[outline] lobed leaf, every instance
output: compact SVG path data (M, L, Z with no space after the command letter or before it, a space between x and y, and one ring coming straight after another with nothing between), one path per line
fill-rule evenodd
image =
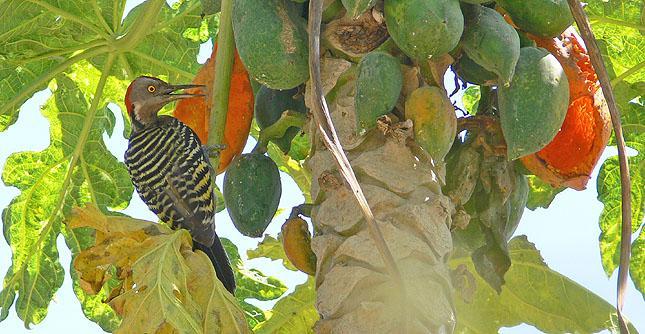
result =
M268 277L258 270L245 268L239 254L237 247L229 239L222 239L222 243L229 257L231 264L234 269L235 280L237 284L236 297L246 315L247 321L251 328L266 320L266 318L263 310L245 301L250 298L262 301L274 300L283 295L287 288L282 282L273 277Z
M512 266L505 276L506 282L499 295L479 278L476 284L476 291L471 302L467 303L457 297L456 304L458 317L456 333L497 333L501 327L510 327L523 323L529 324L547 333L593 333L604 329L613 328L611 317L616 315L614 307L600 297L562 275L550 269L545 263L536 247L526 239L526 235L513 238L509 244ZM453 267L463 263L472 272L474 267L467 257L452 259Z
M298 285L292 293L279 300L271 311L271 315L268 320L257 325L253 329L256 334L273 333L314 333L313 328L319 317L318 313L314 306L316 297L314 279L310 276L305 283Z
M44 107L43 113L50 122L50 146L42 152L23 152L12 154L8 159L2 176L5 184L17 187L22 191L3 212L5 237L13 252L13 264L5 277L6 287L2 293L2 320L6 316L17 291L18 297L16 309L20 318L24 320L26 326L43 320L49 302L62 283L63 270L59 262L56 247L56 239L61 230L60 223L64 215L68 214L72 206L91 201L103 209L110 207L125 207L132 193L133 188L124 167L107 149L102 139L103 132L114 127L110 111L103 108L90 115L83 92L68 75L59 75L52 87L54 94ZM89 242L88 231L66 233L66 240L74 253Z
M50 123L50 147L40 152L20 152L9 157L2 176L6 185L16 187L22 191L3 212L4 235L13 252L13 262L6 275L4 288L0 294L0 320L5 318L15 300L17 313L27 326L42 321L46 314L47 306L62 283L63 270L58 258L55 240L61 231L60 222L73 206L92 203L105 212L110 208L126 208L133 190L124 166L106 148L102 138L104 133L111 134L116 120L106 105L112 101L125 110L121 102L128 80L143 74L150 74L174 81L183 78L190 79L199 66L195 60L200 43L183 37L183 33L188 27L203 27L198 0L183 1L171 8L162 0L148 0L133 10L122 23L125 0L91 0L82 3L58 0L8 0L0 3L0 13L4 19L0 23L0 113L0 132L17 120L19 107L35 92L49 86L54 94L42 111ZM76 292L87 316L109 331L117 319L98 303L101 297L89 296L81 290L76 276L72 275ZM93 237L87 228L64 232L65 239L74 256L92 243Z
M294 271L299 271L289 260L284 250L283 245L281 241L281 235L277 239L267 234L266 234L264 238L258 245L256 249L251 249L247 251L247 255L249 259L252 259L264 257L273 260L282 260L282 264L289 270Z
M217 278L209 259L203 252L193 252L191 238L186 230L173 231L163 225L130 218L105 216L94 205L75 210L66 225L72 230L82 228L94 230L97 244L80 252L73 263L84 291L90 294L105 292L106 297L103 302L124 318L114 333L151 333L180 331L184 333L250 333L242 311L234 298Z

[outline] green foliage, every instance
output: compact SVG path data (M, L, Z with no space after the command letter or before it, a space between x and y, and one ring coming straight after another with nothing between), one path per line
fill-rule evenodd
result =
M645 175L645 159L643 153L645 149L645 100L642 95L645 90L645 26L642 19L643 3L637 0L618 0L614 1L590 0L586 9L589 14L595 35L599 42L621 113L621 119L627 146L637 151L637 155L629 158L632 183L632 210L633 232L641 228L640 235L636 237L632 247L633 256L630 277L641 293L645 296L645 272L642 268L645 260L643 253L643 212L645 212L645 191L642 187ZM601 228L600 247L603 267L609 277L617 267L619 259L621 212L620 195L620 177L617 157L611 157L602 166L597 182L598 199L605 205L599 223ZM609 143L615 145L615 138Z
M268 277L258 270L245 268L238 251L237 247L228 239L222 239L222 243L228 255L233 268L237 287L235 296L245 313L250 327L252 328L265 321L266 319L264 312L259 308L247 302L246 299L250 298L265 301L273 300L283 295L287 288L282 282L273 277Z
M465 111L472 115L476 114L481 95L480 88L478 85L473 85L466 88L463 95L462 99Z
M253 328L255 333L263 334L276 333L313 333L313 327L319 317L314 305L316 295L315 290L314 279L310 277L306 282L300 285L296 286L294 292L286 296L276 303L267 321Z
M41 111L50 123L50 146L39 152L20 152L10 156L2 173L3 182L22 191L2 213L4 236L12 251L12 264L6 272L0 298L0 321L7 317L12 305L27 327L43 320L50 302L63 281L64 269L58 259L57 238L61 233L75 257L95 241L88 228L68 229L61 223L73 207L91 202L106 214L115 215L108 210L127 207L133 190L125 168L106 148L102 138L104 133L113 134L115 119L107 104L115 103L125 111L122 101L128 82L140 75L153 75L175 82L190 82L200 65L195 60L200 43L215 35L218 22L216 17L200 17L218 11L220 0L184 0L169 8L164 0L147 0L130 12L122 23L126 0L40 1L4 0L0 5L0 133L17 121L20 106L37 91L49 88L53 94ZM582 287L548 268L535 248L522 236L509 242L510 268L504 277L506 282L499 295L480 278L470 304L457 300L460 332L497 332L499 328L527 323L547 332L592 332L611 327L610 317L615 311L609 304ZM645 89L645 27L642 20L643 2L636 0L589 0L586 8L603 51L621 111L627 144L638 153L630 159L633 188L633 231L641 231L632 245L633 255L630 274L635 285L645 296L645 233L643 229L645 160L642 153L645 148L645 108L642 93ZM245 312L249 326L260 333L288 332L308 333L319 318L315 308L315 285L312 277L284 297L287 287L277 279L245 267L234 244L228 240L222 240L233 265L238 288L236 297ZM446 1L450 8L443 10L433 1L424 1L429 10L446 11L451 18L446 29L439 23L432 30L413 20L401 21L402 11L416 11L401 1L386 1L386 16L395 39L407 54L419 58L451 51L461 36L460 11L456 0ZM609 276L617 268L620 236L620 182L617 159L613 156L602 166L598 181L598 198L605 206L600 219L600 246L603 268ZM286 155L274 144L269 144L268 153L280 169L292 177L310 203L311 174L303 165L311 146L309 137L297 135ZM83 292L76 272L72 270L73 287L87 317L109 332L121 323L114 311L103 301L119 281L110 279L95 296ZM528 208L547 207L560 190L553 188L530 175ZM286 269L295 270L286 258L279 239L266 236L256 249L248 252L248 258L264 257L283 260ZM464 94L464 107L470 113L475 115L480 95L479 86L470 86ZM297 56L298 67L285 87L301 83L306 77L302 48ZM270 301L281 297L272 310L267 312L248 303L248 299ZM474 265L468 252L453 259L453 265L463 264L474 274ZM343 4L356 3L357 13L374 4L373 0L343 0ZM417 21L427 18L421 10L412 13ZM224 208L222 196L218 193L218 211ZM298 42L301 47L306 39L302 35ZM298 21L299 32L303 33L302 22ZM466 0L470 3L480 3L484 0ZM567 297L553 300L553 294ZM254 38L257 27L248 34ZM485 242L480 232L478 242ZM435 33L448 29L448 34Z
M262 322L257 323L253 328L254 332L259 333L313 333L312 329L319 316L314 306L315 298L315 290L314 279L309 277L307 281L300 285L296 286L294 291L288 295L282 297L275 305L271 311L266 312L266 319ZM283 249L281 241L268 235L266 235L263 241L259 243L257 248L247 251L249 259L264 257L274 260L282 260L283 265L289 270L298 271L289 261Z
M291 263L287 257L282 244L281 240L275 238L269 235L265 235L264 239L259 243L257 248L252 250L247 251L247 255L249 259L259 258L264 257L268 258L272 260L281 260L284 267L292 271L298 271L298 269Z
M476 279L476 290L470 302L466 302L457 295L456 300L458 320L457 333L497 333L501 327L509 327L524 323L532 325L546 333L592 333L613 327L611 319L615 312L614 308L604 300L583 287L549 268L544 262L538 250L523 235L510 240L509 251L512 261L512 266L505 276L506 282L499 295L480 279ZM464 263L470 272L474 272L473 265L467 257L456 257L450 262L454 266ZM554 296L566 296L566 298L554 298Z
M4 235L13 252L12 263L4 279L4 288L0 294L0 319L5 319L12 304L16 301L16 311L26 326L43 321L49 303L63 281L63 269L58 260L56 239L61 230L61 220L74 207L91 201L106 213L107 208L126 208L133 189L125 168L106 148L102 138L104 131L111 135L114 128L114 116L106 107L109 102L116 103L125 111L121 102L128 81L139 75L152 74L174 81L189 81L199 66L195 60L200 45L181 36L187 28L203 26L198 1L187 1L171 9L163 0L150 0L131 11L122 24L125 1L91 0L81 6L78 2L49 0L36 3L10 0L0 3L0 43L3 47L0 57L0 132L14 123L20 106L35 92L49 86L53 94L42 111L50 123L50 147L40 152L20 152L9 157L2 175L5 185L17 187L21 192L3 212ZM85 295L74 280L75 288L86 315L106 329L114 328L114 315L98 303L99 298ZM92 243L92 235L82 231L63 231L67 243L74 255Z
M551 186L537 177L532 175L528 176L529 189L530 190L527 203L527 208L534 210L538 208L548 208L554 199L556 195L563 191L565 188L561 187L559 188L555 188Z
M91 109L84 97L84 92L66 75L58 75L52 87L54 94L42 111L50 123L50 146L42 152L21 152L9 156L3 175L3 183L21 188L22 194L15 198L3 213L5 236L13 252L13 264L5 277L6 287L1 294L2 319L6 317L17 292L19 297L15 308L25 324L38 323L44 318L48 304L63 280L63 271L58 259L56 239L61 230L60 220L68 214L71 207L88 202L94 203L105 211L107 207L125 208L133 190L126 170L106 148L102 140L103 131L111 133L114 125L113 115L107 108ZM68 246L75 254L91 242L91 238L81 233L67 231L65 235ZM91 306L91 299L86 300L85 306Z
M376 0L341 0L343 5L347 11L347 15L351 18L355 18L357 17L375 4Z

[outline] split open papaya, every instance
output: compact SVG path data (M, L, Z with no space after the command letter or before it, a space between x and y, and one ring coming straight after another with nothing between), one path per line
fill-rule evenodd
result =
M585 189L586 185L595 166L608 142L611 132L611 119L594 70L590 62L589 56L580 42L580 38L573 29L568 29L561 37L544 39L533 37L538 45L550 51L558 60L563 67L569 82L569 103L567 113L563 125L553 140L545 147L538 152L522 158L522 162L528 170L555 187L564 186L579 190Z

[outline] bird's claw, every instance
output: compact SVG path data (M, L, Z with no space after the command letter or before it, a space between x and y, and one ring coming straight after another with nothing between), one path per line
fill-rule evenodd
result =
M215 145L202 145L202 150L205 157L208 161L211 157L218 157L222 150L226 149L226 144L217 144Z

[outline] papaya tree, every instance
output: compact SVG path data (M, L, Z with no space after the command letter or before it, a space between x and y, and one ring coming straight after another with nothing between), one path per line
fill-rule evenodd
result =
M0 0L0 137L17 122L22 106L40 90L50 94L40 111L49 123L49 146L41 151L19 151L9 146L1 181L21 191L2 212L3 235L12 253L0 293L0 322L14 310L27 327L42 322L66 275L56 241L60 234L73 255L67 271L84 315L109 333L493 333L524 322L548 333L576 332L591 333L605 329L635 332L643 319L630 324L619 314L627 278L641 294L645 293L645 248L643 184L645 48L642 0L589 0L582 13L577 0L176 0L113 1ZM133 198L134 187L121 157L104 141L105 135L128 139L133 127L124 98L130 81L145 74L173 83L204 85L189 92L202 94L161 110L188 125L209 149L211 173L223 187L215 189L217 225L230 224L239 232L233 240L223 239L238 287L233 295L224 288L206 254L194 250L189 231L171 228L172 222L138 220L123 213ZM607 145L618 146L621 154L604 160L596 181L598 199L605 207L598 220L602 266L608 276L620 267L618 308L547 266L536 246L515 232L526 209L547 208L565 188L584 190ZM308 274L306 282L293 288L251 266L247 259L283 260L284 269ZM287 178L296 183L305 201L291 208L279 208ZM258 244L241 257L238 241L257 237ZM212 55L203 65L196 61L201 47L212 47ZM250 299L274 302L272 309L261 308ZM268 226L282 225L279 235L265 234ZM632 151L627 175L624 144ZM124 133L114 133L118 119L123 119ZM277 221L283 210L287 221Z

